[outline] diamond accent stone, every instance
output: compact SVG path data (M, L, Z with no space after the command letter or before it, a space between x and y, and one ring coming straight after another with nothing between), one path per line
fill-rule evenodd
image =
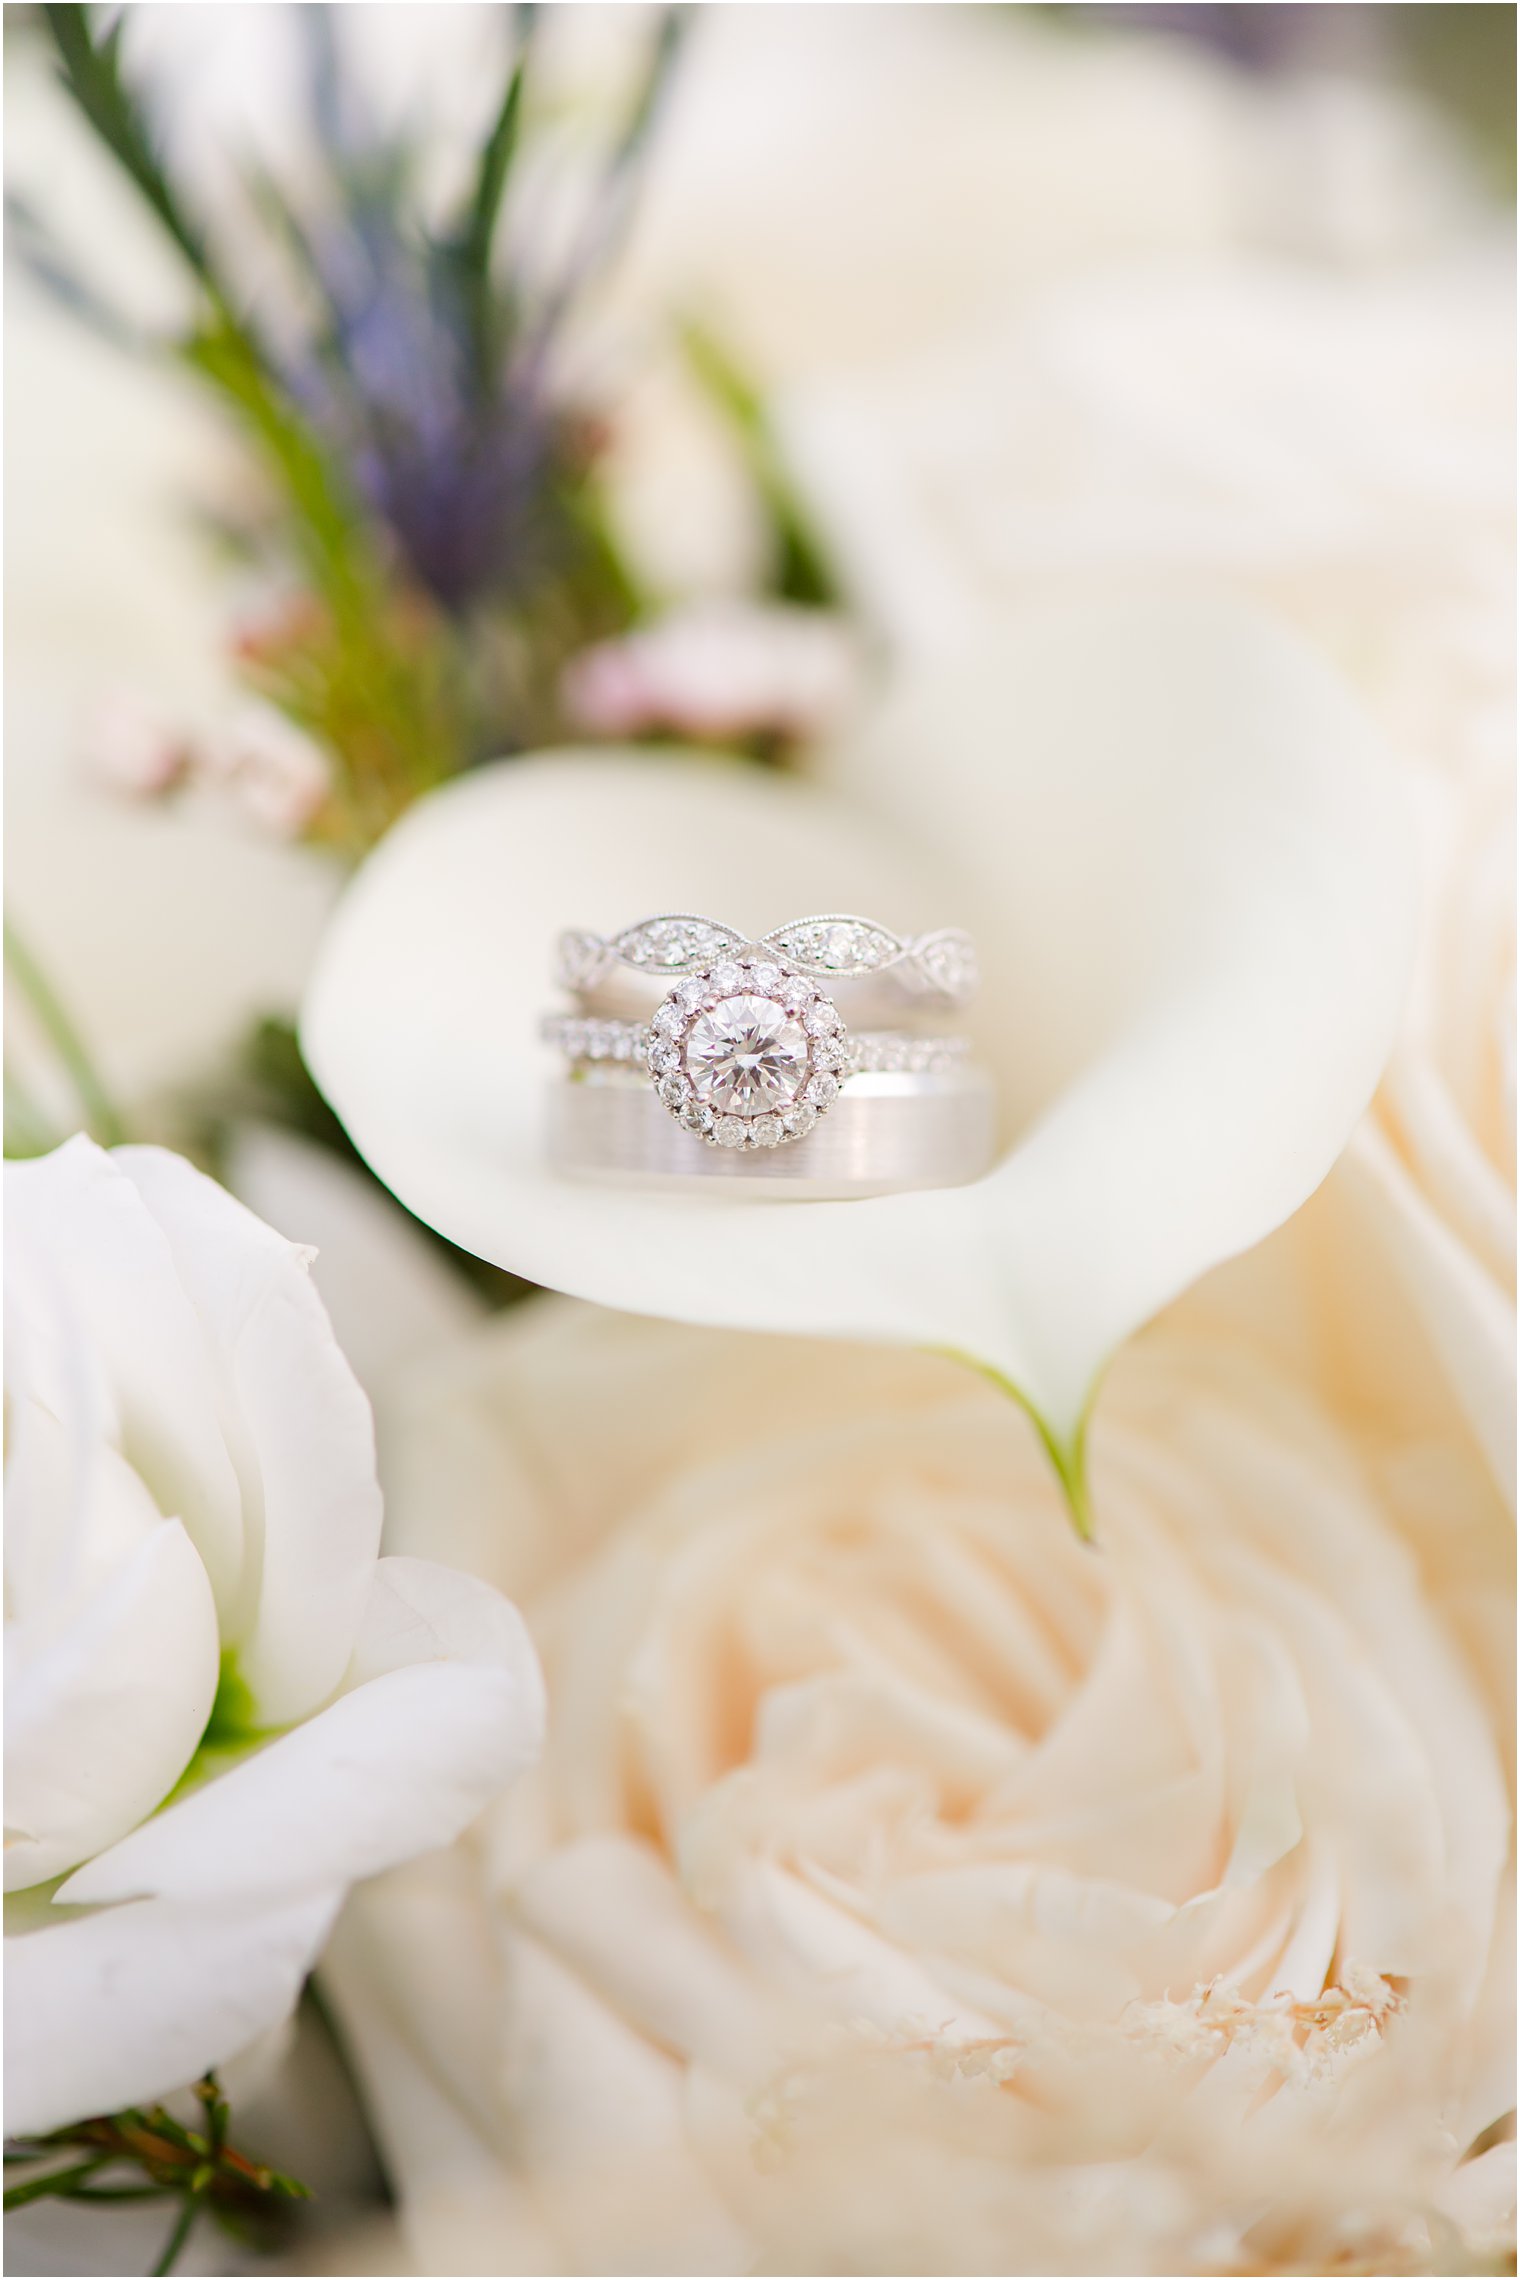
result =
M731 994L741 989L744 981L743 970L732 960L726 960L715 967L708 979L711 989L721 995Z
M844 1027L836 1009L826 1000L818 1000L805 1017L805 1027L810 1035L817 1038L833 1036Z
M807 1083L804 1095L805 1101L821 1109L830 1106L838 1098L839 1086L838 1081L832 1074L820 1073L813 1076Z
M778 1115L763 1115L751 1121L751 1137L754 1144L761 1147L772 1147L778 1145L784 1136L782 1122Z
M963 1001L974 994L980 978L974 947L968 935L957 929L923 937L917 946L918 964L929 984L949 999Z
M905 946L885 928L855 918L833 917L799 922L767 937L767 941L789 961L809 971L833 975L860 975L877 971L902 955Z
M713 1136L719 1146L732 1148L741 1147L745 1144L746 1132L745 1120L735 1116L725 1116L716 1121Z
M728 929L697 917L677 914L650 919L618 936L612 946L615 953L636 967L664 973L687 972L704 965L725 950L736 946L740 938Z
M819 1112L817 1108L803 1102L781 1113L781 1123L787 1138L797 1138L806 1135L818 1122Z
M845 1065L847 1058L846 1051L837 1038L830 1036L817 1038L813 1044L812 1057L815 1068L826 1071L836 1071Z
M685 1065L698 1095L720 1111L748 1117L789 1104L796 1096L807 1070L808 1044L801 1026L775 1000L752 991L725 998L696 1018L685 1038Z
M689 1096L690 1088L686 1078L677 1073L662 1077L657 1089L661 1100L668 1108L679 1109L684 1106Z
M571 930L561 934L558 944L557 976L562 985L577 992L589 987L599 976L608 954L607 946L599 935L585 931Z

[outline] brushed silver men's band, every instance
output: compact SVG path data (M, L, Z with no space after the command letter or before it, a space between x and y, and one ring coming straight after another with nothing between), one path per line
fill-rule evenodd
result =
M846 1199L961 1185L985 1174L994 1157L996 1113L994 1090L985 1072L971 1067L950 1075L868 1075L854 1079L828 1117L792 1144L758 1152L714 1148L673 1121L651 1090L626 1069L604 1066L550 1083L546 1141L555 1166L572 1177L709 1192L715 1180L760 1198L807 1200Z
M560 938L558 978L576 997L576 1011L546 1016L541 1033L565 1055L570 1073L551 1089L550 1146L556 1163L577 1175L627 1179L744 1181L758 1193L849 1195L959 1183L984 1171L994 1148L994 1103L989 1081L970 1061L968 1040L945 1032L945 1018L975 987L975 957L969 938L957 929L902 936L872 920L837 915L794 921L753 939L721 923L679 912L650 918L610 936L575 930ZM892 1008L891 1025L866 1027L866 1017Z

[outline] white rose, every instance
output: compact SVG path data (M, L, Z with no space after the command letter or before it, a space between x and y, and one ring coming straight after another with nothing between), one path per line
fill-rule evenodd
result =
M237 2053L289 2010L350 1882L452 1838L534 1753L542 1724L541 1681L517 1613L483 1583L422 1560L377 1558L381 1511L369 1408L336 1343L299 1251L178 1157L150 1147L103 1152L77 1139L47 1158L6 1166L6 2092L9 2129L30 2133L162 2095Z
M1364 1441L1248 1334L1164 1322L1115 1365L1093 1431L1097 1553L1074 1540L1028 1421L946 1364L883 1352L691 1332L543 1301L434 1358L382 1410L382 1450L397 1541L440 1548L521 1595L549 1674L551 1735L541 1770L454 1855L368 1886L345 1914L328 1966L424 2272L1330 2269L1341 2254L1378 2269L1441 2269L1446 2220L1492 2251L1512 2148L1461 2159L1507 2108L1505 1677L1477 1648L1470 1615L1509 1608L1509 1527L1490 1489L1413 1424L1389 1442ZM1416 1564L1403 1509L1437 1470L1443 1486L1444 1555Z
M546 756L480 772L415 806L356 876L321 951L302 1018L307 1062L371 1165L419 1217L496 1263L580 1297L684 1320L948 1347L1004 1375L1036 1409L1079 1502L1082 1423L1099 1368L1129 1333L1204 1270L1261 1238L1325 1177L1373 1090L1397 1026L1414 911L1403 828L1385 755L1334 681L1272 629L1215 609L1053 614L890 711L845 803L753 771L636 753ZM988 1177L958 1190L759 1209L731 1188L693 1200L566 1179L545 1153L542 1098L557 1061L537 1035L555 937L568 924L614 929L655 911L701 911L759 933L813 910L862 910L906 929L965 922L978 937L986 983L974 1026L1002 1088L1003 1150Z
M1404 92L1327 72L1251 76L1194 42L1051 25L1024 11L854 7L846 11L711 10L695 21L664 111L627 257L612 276L607 341L634 380L619 402L611 468L626 544L661 586L683 592L755 578L765 535L696 390L674 353L634 362L628 342L666 340L672 311L701 311L768 389L872 375L879 361L914 356L1057 281L1115 265L1257 253L1307 256L1335 292L1362 266L1425 253L1453 238L1483 210L1459 154L1431 112ZM565 10L549 46L578 48L592 67L637 45L636 12L617 41L600 10ZM1023 392L1000 399L1004 433L1013 438L1026 420ZM967 412L952 402L938 441L953 456Z
M1260 259L1155 261L1063 281L1033 299L1004 301L912 353L792 387L777 413L797 476L850 593L901 651L964 650L1060 591L1165 578L1207 580L1247 594L1293 620L1353 677L1397 744L1449 770L1506 755L1512 619L1513 295L1502 257L1477 241L1441 265L1347 277Z
M1497 1480L1515 1500L1515 952L1512 782L1508 770L1470 787L1437 781L1426 784L1423 844L1428 884L1426 923L1410 1006L1373 1112L1334 1178L1344 1205L1345 1241L1373 1246L1385 1264L1396 1298L1418 1316L1428 1341L1430 1365L1447 1380Z

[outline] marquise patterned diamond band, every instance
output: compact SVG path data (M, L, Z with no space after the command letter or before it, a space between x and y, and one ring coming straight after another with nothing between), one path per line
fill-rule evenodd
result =
M973 994L978 976L971 937L957 928L905 938L874 922L851 916L831 915L790 922L753 943L726 925L690 914L671 914L646 919L610 937L571 928L559 938L559 980L577 993L592 990L618 964L654 976L692 975L724 958L748 954L776 959L794 974L828 981L888 975L911 993L952 1006L963 1003Z
M970 1058L969 1041L931 1027L975 988L975 958L969 938L957 929L904 937L870 920L838 915L795 921L757 939L691 913L652 917L609 937L576 929L560 937L557 977L577 998L577 1011L546 1016L542 1032L570 1065L555 1111L557 1150L569 1169L623 1178L718 1171L783 1172L786 1192L865 1193L962 1181L985 1169L992 1142L992 1089ZM876 1010L895 992L901 1028L849 1028L837 999L853 987L861 1006ZM642 1018L631 1018L630 983L647 993Z

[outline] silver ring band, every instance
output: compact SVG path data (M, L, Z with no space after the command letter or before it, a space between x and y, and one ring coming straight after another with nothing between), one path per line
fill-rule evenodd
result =
M571 1176L710 1192L715 1178L758 1198L825 1201L966 1184L990 1168L995 1148L995 1097L989 1078L975 1067L937 1074L868 1074L855 1078L827 1117L790 1145L760 1151L716 1149L672 1120L633 1067L602 1064L550 1084L547 1141L556 1166Z
M956 1035L920 1035L897 1031L875 1032L853 1031L845 1039L846 1058L842 1074L943 1072L963 1067L970 1055L970 1039ZM648 1024L583 1016L548 1015L541 1024L541 1036L574 1064L610 1062L635 1065L645 1062L655 1035Z

